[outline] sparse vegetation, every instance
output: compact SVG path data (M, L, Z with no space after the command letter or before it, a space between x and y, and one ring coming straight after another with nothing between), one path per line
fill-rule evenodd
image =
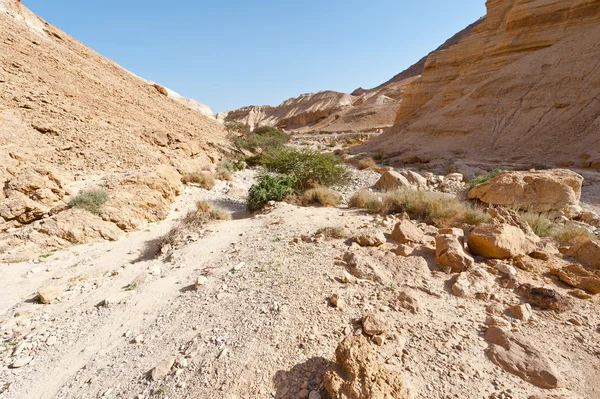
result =
M490 218L482 211L450 195L434 192L401 189L395 191L391 191L381 195L365 190L360 191L354 194L349 201L349 206L364 209L371 213L390 214L406 212L412 218L441 227L452 227L463 223L475 225L486 221Z
M203 188L208 190L212 189L215 185L215 181L214 177L211 173L203 172L196 172L192 173L185 174L182 178L182 182L185 184L193 183L198 185Z
M556 240L561 245L570 246L578 244L588 239L595 240L599 239L594 234L585 228L570 224L561 225L556 223L550 219L549 215L545 213L525 212L523 216L538 237L550 237Z
M293 187L296 185L296 178L291 175L282 175L264 174L258 177L258 182L251 187L248 194L247 207L249 211L253 212L262 208L270 201L282 201L285 197L294 193Z
M73 208L78 208L83 209L90 212L94 214L99 214L103 205L108 201L109 197L107 191L103 189L95 189L91 190L85 191L72 198L69 202L69 206Z
M188 212L186 216L165 235L159 244L159 247L161 251L165 248L169 247L173 248L185 242L190 235L200 232L205 225L212 221L222 220L226 220L230 219L230 215L224 211L213 209L209 203L205 201L198 201L196 204L196 209Z
M319 186L308 190L303 193L301 197L300 201L303 206L307 206L317 204L319 204L325 207L333 207L337 206L340 202L340 198L338 194L326 187Z
M322 235L326 240L337 239L344 239L349 237L349 233L344 227L338 226L333 226L331 227L326 227L320 228L314 233L317 235Z
M505 169L501 168L495 168L484 175L473 177L475 178L471 179L469 183L471 188L484 183L500 174Z
M358 164L360 170L371 169L377 168L378 166L374 159L370 158L367 158L359 160L359 166Z
M253 131L232 137L232 141L238 150L243 151L247 151L259 155L263 154L267 152L281 148L289 141L290 137L289 135L273 127L259 127Z
M317 151L309 149L279 148L281 149L269 152L263 156L262 163L265 168L271 172L291 175L296 178L296 188L300 191L304 191L313 187L320 186L324 186L328 187L345 184L349 178L349 174L339 157L329 154L323 154Z
M233 173L234 172L240 171L246 169L246 164L243 160L237 159L231 159L227 158L229 159L225 159L221 162L220 167L221 168Z
M229 123L225 123L225 126L229 133L234 133L249 134L251 131L250 126L241 122L227 122Z

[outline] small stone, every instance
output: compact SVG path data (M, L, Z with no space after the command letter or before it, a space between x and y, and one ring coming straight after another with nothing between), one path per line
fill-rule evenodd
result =
M332 294L330 298L330 302L332 306L337 308L341 308L341 299L338 294Z
M529 319L532 315L532 309L530 304L526 303L524 304L516 305L509 308L510 312L514 315L514 317L525 322L529 320Z
M140 334L141 335L136 336L135 340L134 338L134 343L139 344L143 343L144 341L144 335Z
M394 252L396 255L401 256L409 256L414 252L414 248L408 245L404 244L400 244L396 249Z
M196 290L198 290L208 282L208 278L204 276L198 276L196 280L194 286Z
M379 346L383 346L385 341L383 337L384 336L378 335L372 337L372 342Z
M372 313L368 313L363 316L362 320L363 330L366 334L371 336L376 335L380 335L386 333L390 328L388 323L380 316L376 314Z
M512 277L516 276L517 272L516 268L510 265L502 263L495 265L494 268L501 273Z
M14 369L23 367L29 364L33 359L33 357L22 357L13 362L10 366L10 368Z
M175 362L175 357L169 357L161 362L152 370L151 375L153 382L164 378L169 375L173 366Z
M50 304L57 301L60 301L64 295L63 290L57 287L51 286L39 288L38 293L40 301L44 304Z
M315 390L311 391L308 397L308 399L321 399L321 396L319 392Z
M149 270L149 274L153 275L154 276L160 276L162 271L160 265L159 267L158 265L153 267Z
M357 282L357 278L346 271L344 271L341 281L348 284L356 284Z
M243 268L244 268L246 264L245 262L242 262L240 263L235 266L234 266L233 270L238 271L239 271Z

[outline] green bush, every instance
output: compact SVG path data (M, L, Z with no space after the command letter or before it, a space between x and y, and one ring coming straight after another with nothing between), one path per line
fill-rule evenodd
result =
M264 174L259 176L258 182L251 187L248 194L247 207L249 211L253 212L262 208L268 201L282 201L285 197L294 193L294 189L293 188L296 183L296 177L289 175L280 175Z
M246 162L240 159L226 159L222 161L220 166L224 169L232 173L235 172L243 170L246 168Z
M323 154L317 151L309 149L297 149L284 147L273 151L270 151L263 156L261 163L268 171L276 173L292 175L296 178L296 186L301 192L316 186L324 186L328 187L345 184L349 178L349 174L340 158L336 156L328 154Z
M72 198L69 202L69 206L74 208L78 208L86 210L94 214L99 214L103 205L108 201L108 194L105 190L101 189L94 189L92 190L85 191Z
M474 177L469 183L470 183L470 187L472 188L478 185L482 184L495 177L499 174L505 170L501 168L496 168L483 175Z
M246 134L250 133L251 130L248 124L245 124L241 122L228 122L224 124L226 128L229 132L235 132L239 133Z
M289 135L274 128L270 127L260 127L249 133L234 137L233 139L233 143L239 150L243 150L251 152L255 154L260 154L283 147L290 139Z

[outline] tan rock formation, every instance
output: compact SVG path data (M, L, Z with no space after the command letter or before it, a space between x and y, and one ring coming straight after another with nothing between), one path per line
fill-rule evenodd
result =
M577 217L581 212L580 204L583 176L569 170L561 169L550 170L519 172L504 172L484 183L477 186L470 190L468 195L470 199L478 199L489 204L506 206L523 210L530 210L536 212L562 211L568 217Z
M475 263L473 258L468 254L465 251L457 236L440 234L435 237L436 243L435 263L438 267L455 273L459 273L467 270L473 267Z
M600 244L597 242L588 239L583 242L572 247L565 254L577 260L586 266L600 270Z
M512 163L521 162L526 163L565 164L586 167L600 168L599 124L600 104L597 100L600 93L600 75L597 70L600 49L597 45L600 35L600 3L595 0L572 1L568 0L488 0L486 19L455 45L444 51L434 53L428 57L421 78L407 86L393 129L355 150L379 152L387 158L416 159L427 162L440 157L452 162L457 158L473 159Z
M361 336L345 338L336 350L336 364L325 373L324 384L326 389L332 399L386 399L390 398L401 399L406 399L410 398L407 386L398 375L385 369L377 360L377 355L365 337Z
M418 243L423 239L424 235L423 231L420 229L413 223L409 220L402 220L396 224L391 234L391 238L399 243L404 244L414 242Z
M536 247L532 240L524 234L522 230L517 227L506 224L482 224L473 229L468 239L468 246L471 253L482 256L486 258L501 259L513 258L521 255L525 255L534 251Z
M563 384L562 377L558 372L553 364L550 360L529 342L512 334L498 327L490 327L486 333L485 337L489 344L486 352L491 361L505 370L518 376L530 383L547 389L558 388Z
M374 186L375 189L381 191L390 191L401 188L410 189L414 188L406 178L397 172L393 171L388 171L383 173L379 180L378 180Z
M89 229L76 230L83 226L79 224L69 232L62 223L66 217L45 221L64 211L70 194L87 187L86 180L100 181L109 192L110 198L102 217L128 230L142 226L145 222L163 219L179 188L174 175L181 171L216 161L228 147L225 128L207 115L213 114L207 108L168 89L137 77L36 16L17 0L3 0L0 15L0 143L3 149L0 153L0 233L34 223L35 227L0 238L0 248L43 243L60 247L70 242L84 242L92 237L116 237L114 229L99 225L91 215L76 219L83 224L94 221ZM167 183L162 172L166 166L173 170ZM53 230L61 235L53 238L46 235Z

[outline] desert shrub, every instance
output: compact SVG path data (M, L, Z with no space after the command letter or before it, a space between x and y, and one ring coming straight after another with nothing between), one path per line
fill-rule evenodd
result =
M294 189L293 188L296 183L296 178L291 175L280 175L264 174L258 177L258 182L249 189L247 206L248 210L252 212L261 209L268 201L282 201L285 197L294 193Z
M371 158L364 158L366 159L361 159L359 162L359 169L362 170L369 169L373 169L378 167L377 163Z
M215 176L216 178L220 180L224 180L228 181L232 180L232 173L228 170L220 166L217 169Z
M382 200L380 196L368 190L364 189L353 194L349 200L348 207L355 208L364 209L372 213L379 213L383 208L383 204Z
M552 231L555 227L555 223L544 213L526 212L522 214L524 218L537 236L542 237L549 237L552 235Z
M203 172L196 172L192 173L184 174L182 178L182 183L187 184L192 183L197 184L203 188L208 190L212 189L215 185L215 180L212 174Z
M350 198L349 206L364 209L371 213L390 214L406 212L411 218L420 220L427 223L431 223L439 227L451 227L465 223L473 225L483 223L489 220L489 216L479 209L472 206L468 203L464 202L453 196L447 194L406 189L400 189L386 193L381 196L367 190L362 190L356 193Z
M225 125L226 129L230 132L234 132L238 133L247 134L251 132L250 126L241 122L227 122L229 123L225 123Z
M73 208L78 208L86 210L94 214L99 214L103 205L108 201L109 197L107 192L103 189L91 189L93 190L84 191L73 198L69 202L69 206Z
M270 127L260 127L249 133L234 137L233 140L233 144L240 150L245 150L255 154L262 154L268 151L275 150L281 148L289 141L290 137L289 135L277 129Z
M556 240L559 244L567 246L573 246L581 243L588 240L598 240L595 234L584 228L573 225L557 225L549 231L549 235Z
M349 174L340 158L330 154L323 154L317 151L309 149L297 149L284 147L277 150L268 152L262 158L262 164L268 171L283 174L293 175L296 179L296 187L301 191L317 186L324 186L328 187L345 184L349 178Z
M230 220L230 215L223 211L212 208L208 202L204 201L198 201L196 205L196 209L189 212L163 237L159 243L159 248L162 252L166 248L174 248L182 244L187 240L189 236L199 232L210 222L220 220Z
M235 172L243 170L246 168L246 164L243 160L237 159L232 159L226 158L228 159L225 159L221 162L220 167L232 173Z
M305 206L319 204L325 207L336 207L340 202L340 196L328 188L320 186L308 190L303 193L301 197L301 204Z
M467 206L464 216L464 221L468 224L474 226L485 223L489 222L491 218L489 214L488 214L483 210L477 207L473 206Z
M324 238L328 240L335 239L344 239L349 237L348 231L344 227L338 226L334 226L330 227L326 227L320 228L314 233L317 235L323 235Z
M471 179L469 183L471 188L472 188L478 185L482 184L495 177L499 174L505 170L501 168L495 168L484 175L473 177L475 178Z

